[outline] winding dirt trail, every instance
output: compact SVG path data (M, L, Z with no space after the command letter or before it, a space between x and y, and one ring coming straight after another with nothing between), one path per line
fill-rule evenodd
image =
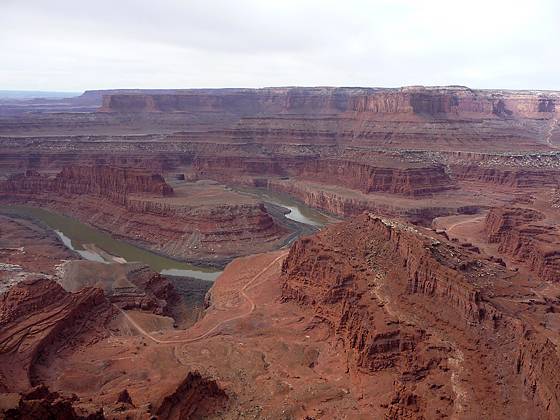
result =
M461 225L470 223L474 223L484 219L486 217L484 216L478 216L480 217L476 217L461 221L452 224L446 227L445 230L446 232L450 232L455 228Z
M287 255L287 252L284 252L253 277L241 288L240 293L251 305L250 310L244 313L221 321L204 333L196 337L192 338L173 340L161 340L155 337L143 328L124 311L120 307L119 310L133 327L144 336L156 343L161 344L180 344L196 342L205 338L217 330L226 323L246 317L252 313L255 309L256 305L254 301L246 292L253 284L257 280L273 266Z

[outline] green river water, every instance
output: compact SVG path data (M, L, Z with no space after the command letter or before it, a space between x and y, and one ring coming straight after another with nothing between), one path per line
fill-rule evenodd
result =
M96 261L106 261L101 254L85 249L85 244L92 244L110 254L124 259L129 262L141 262L150 266L153 270L164 274L193 277L205 280L215 280L222 271L212 267L197 266L187 263L164 257L121 240L114 238L108 233L92 227L72 218L40 208L12 205L14 206L0 206L0 212L8 214L13 214L41 221L56 232L66 246L80 254L85 259Z
M41 221L55 232L66 246L79 254L85 259L102 262L106 262L107 256L102 252L96 252L96 248L114 256L123 258L128 262L141 262L148 265L155 271L170 275L191 277L204 280L214 280L221 274L220 270L214 267L193 265L162 256L113 237L108 233L90 226L70 217L41 208L17 205L0 206L0 213L11 214ZM265 201L290 210L283 216L297 222L317 227L323 226L327 222L327 218L320 213L286 196L258 189L243 189L239 192L248 193Z

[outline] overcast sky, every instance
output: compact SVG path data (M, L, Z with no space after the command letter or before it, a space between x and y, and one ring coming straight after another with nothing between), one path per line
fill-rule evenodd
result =
M127 88L252 87L297 85L364 86L444 85L455 84L479 88L560 89L560 0L195 0L0 0L0 89L81 91L87 89Z

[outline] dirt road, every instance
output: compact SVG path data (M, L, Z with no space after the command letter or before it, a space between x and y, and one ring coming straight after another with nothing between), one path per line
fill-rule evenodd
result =
M250 303L250 310L245 313L223 320L204 333L196 337L176 340L161 340L155 337L143 328L123 310L119 308L118 309L132 326L139 332L147 338L158 344L179 344L196 342L209 336L225 324L232 321L243 318L249 315L255 310L256 306L255 302L253 300L246 292L255 282L275 264L286 256L288 252L285 252L275 259L246 283L240 291L241 296Z

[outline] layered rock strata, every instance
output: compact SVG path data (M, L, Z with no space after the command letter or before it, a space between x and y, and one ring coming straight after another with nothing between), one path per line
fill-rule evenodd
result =
M401 418L433 418L435 404L424 387L435 380L429 377L439 370L451 370L450 382L453 394L450 406L437 408L442 415L506 418L510 416L554 418L560 414L558 378L552 373L560 364L557 346L542 324L546 311L537 307L530 317L519 318L519 311L526 308L525 303L518 303L517 296L532 292L529 286L523 291L512 288L512 275L500 265L485 261L478 254L457 246L430 232L367 214L351 221L330 227L316 236L302 239L293 246L283 266L283 300L289 302L297 302L303 310L313 313L318 322L329 326L332 341L344 352L350 369L375 375L385 371L400 371L400 379L395 383L396 395L386 415ZM548 301L549 305L558 307L559 301Z
M31 170L26 172L10 176L6 181L0 184L0 191L5 194L37 194L46 193L76 195L88 195L97 196L119 204L126 204L127 195L137 193L144 193L163 197L173 195L173 189L166 183L160 174L149 174L144 171L128 168L121 168L105 166L70 166L62 169L54 179Z
M353 112L373 114L393 114L437 116L442 115L463 115L473 117L505 118L519 115L530 116L546 115L556 112L559 95L554 92L477 91L464 87L430 87L415 86L394 89L372 88L280 88L251 89L181 90L163 92L107 92L103 97L103 103L100 110L106 112L168 112L179 111L202 112L229 112L241 114L261 113L281 113L330 114Z
M115 311L106 299L100 289L88 288L74 294L65 292L63 288L54 281L42 278L36 278L23 281L15 285L0 297L0 387L3 392L15 392L24 391L37 384L40 379L36 377L36 367L58 351L92 343L108 335L105 325L115 315Z
M545 220L545 215L535 210L521 207L500 207L491 209L486 218L484 229L489 242L498 244L498 251L524 265L537 275L540 280L560 282L560 232L555 224Z
M295 158L263 158L259 159L239 157L204 157L200 156L194 160L189 175L190 179L215 179L227 182L235 182L236 178L251 177L256 178L268 176L294 177L354 189L365 193L380 192L410 196L425 196L454 188L454 185L442 165L431 165L413 164L395 160L387 160L377 163L359 162L341 159Z
M288 233L276 224L262 203L247 199L242 200L238 198L236 203L221 202L201 203L190 200L190 196L177 196L161 176L128 169L116 169L103 166L99 167L67 168L53 178L30 170L25 174L15 175L0 183L0 199L5 202L45 206L66 214L161 253L180 259L222 262L234 256L246 254L255 250L270 249L282 244Z
M533 169L529 169L510 167L485 167L473 165L459 166L457 165L452 168L453 177L458 180L467 181L474 181L486 184L516 188L530 188L555 187L560 184L560 170Z

